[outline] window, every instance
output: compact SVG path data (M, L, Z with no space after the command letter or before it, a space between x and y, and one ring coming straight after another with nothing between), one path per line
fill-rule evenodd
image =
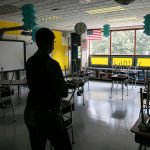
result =
M90 54L93 55L109 55L110 43L110 38L109 37L107 38L103 36L102 36L101 40L90 40Z
M143 30L137 30L136 33L136 55L150 55L150 36L147 36L144 32L143 34Z
M129 31L113 31L112 34L112 53L110 54L115 55L133 55L134 53L134 32L136 31L132 30L127 30Z

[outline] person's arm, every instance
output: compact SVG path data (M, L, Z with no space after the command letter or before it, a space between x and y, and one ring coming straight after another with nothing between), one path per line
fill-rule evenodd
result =
M63 75L63 73L62 73L60 65L58 63L58 71L57 69L58 73L57 71L58 79L58 83L61 83L57 85L59 90L60 90L60 94L61 98L69 96L68 95L68 89L65 81Z
M60 63L55 63L50 67L52 68L51 70L49 65L47 66L48 72L50 79L53 84L53 87L54 91L58 97L59 96L61 98L67 97L68 95L68 89L66 83L64 79L63 74L61 70L61 68L59 64Z

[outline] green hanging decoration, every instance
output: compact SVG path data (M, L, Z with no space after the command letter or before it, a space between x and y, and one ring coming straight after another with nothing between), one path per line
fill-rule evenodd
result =
M22 15L23 17L22 22L23 20L24 24L23 26L25 30L30 30L31 28L31 30L37 25L36 21L35 10L33 5L31 4L26 4L21 7L22 11Z
M39 31L40 27L36 27L32 29L32 39L35 43L35 40L36 42L35 35L38 29Z
M110 33L110 25L109 24L105 24L103 27L103 34L105 37L109 37Z
M127 5L133 2L134 1L136 0L115 0L115 2L117 2L119 4L123 5Z
M143 31L146 35L150 35L150 14L148 14L144 16L144 20L145 18L144 23L144 31Z

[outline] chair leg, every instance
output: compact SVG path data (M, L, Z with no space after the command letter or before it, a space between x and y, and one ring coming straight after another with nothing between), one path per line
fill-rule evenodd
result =
M128 83L127 85L127 97L128 95Z
M75 144L74 137L73 126L71 126L71 130L72 138L72 144Z
M88 82L88 92L89 90L89 78L87 82Z
M4 120L6 117L4 108L2 108L4 116Z
M5 108L3 108L3 99L5 98L2 98L1 101L3 113L4 118L4 120L6 116L5 113Z
M122 94L122 99L123 101L123 97L124 87L123 82L121 82Z
M142 150L142 144L140 144L138 148L138 150Z
M51 143L49 141L50 146L50 150L53 150L53 147Z
M14 122L16 122L14 110L14 104L12 102L12 106L13 118Z
M120 81L117 81L116 90L116 95L117 95L118 83Z
M84 94L84 86L82 87L83 93L83 105L85 105Z

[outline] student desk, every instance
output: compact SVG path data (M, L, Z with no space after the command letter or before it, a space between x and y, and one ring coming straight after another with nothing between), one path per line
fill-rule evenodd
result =
M84 98L84 81L82 80L73 80L75 79L71 80L66 81L66 82L68 89L73 89L71 90L76 89L78 89L77 95L80 96L82 95L83 97L83 105L85 105ZM74 102L74 97L73 100ZM79 88L80 88L80 89L79 90Z
M131 133L132 131L135 135L135 142L139 143L140 145L139 144L139 149L137 150L142 150L142 148L144 145L146 150L146 146L150 146L150 131L147 131L149 132L139 130L139 128L138 127L141 122L141 121L140 117L136 122L131 129Z
M124 90L123 92L124 88L124 84L126 79L127 81L128 77L127 75L120 75L118 74L116 75L111 76L112 82L111 89L111 93L110 98L112 98L112 91L114 86L114 82L116 82L114 81L121 82L122 98L123 101L123 94ZM128 94L128 84L127 86L127 96ZM117 84L118 84L119 83L117 83Z
M3 80L2 85L13 85L11 86L16 85L18 86L18 90L19 92L20 85L27 85L27 79L23 79L19 80L11 80L13 81L7 80Z

